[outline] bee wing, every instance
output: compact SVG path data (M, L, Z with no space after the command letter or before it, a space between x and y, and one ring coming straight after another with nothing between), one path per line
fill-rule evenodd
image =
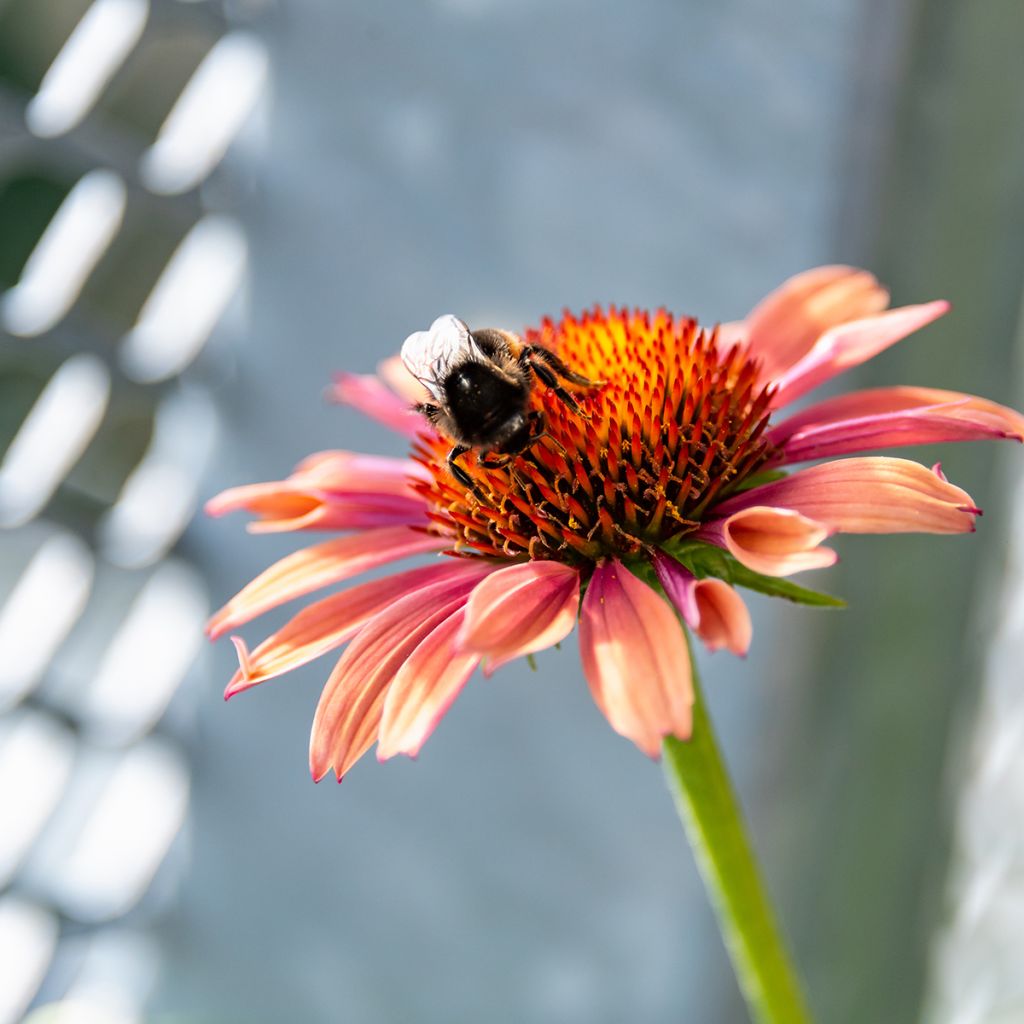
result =
M437 400L442 400L441 386L450 368L467 357L477 358L476 347L473 343L468 326L454 315L448 314L436 318L428 330L413 333L404 342L401 349L401 358L410 374L421 382Z

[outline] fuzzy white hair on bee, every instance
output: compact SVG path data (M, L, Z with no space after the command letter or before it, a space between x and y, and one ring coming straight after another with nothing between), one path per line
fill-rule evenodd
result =
M401 348L401 358L408 371L428 389L436 399L440 399L443 380L453 367L468 360L484 362L487 358L475 342L467 324L453 314L445 314L435 319L428 330L416 332L408 336Z

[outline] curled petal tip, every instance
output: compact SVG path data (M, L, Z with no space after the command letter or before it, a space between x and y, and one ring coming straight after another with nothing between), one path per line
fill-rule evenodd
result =
M232 636L230 639L234 647L239 663L239 668L243 679L246 680L250 679L252 674L250 657L248 648L243 638L239 636Z

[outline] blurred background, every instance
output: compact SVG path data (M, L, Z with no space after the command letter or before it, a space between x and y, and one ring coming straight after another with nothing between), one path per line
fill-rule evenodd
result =
M719 5L458 0L384 5L323 0L0 0L0 1021L495 1022L742 1021L745 1011L659 770L609 730L588 697L573 644L470 685L417 763L363 761L342 787L311 784L305 758L311 716L330 663L317 663L224 706L219 695L235 664L229 644L207 650L199 632L207 614L302 538L247 536L240 522L195 518L201 501L227 485L282 477L306 453L333 446L400 455L396 438L321 399L333 369L367 371L441 311L514 328L597 301L666 306L712 321L739 317L788 274L831 260L866 265L893 287L895 304L949 297L954 313L841 382L943 386L1024 405L1020 323L1024 276L1024 85L1019 52L1024 16L1019 0L737 0ZM906 453L943 466L988 512L973 538L843 538L841 565L811 582L850 600L836 615L754 599L755 643L744 663L723 654L702 662L710 701L787 931L821 1022L1024 1022L1024 687L1024 458L1018 448L974 445ZM245 631L255 641L286 618L281 613Z

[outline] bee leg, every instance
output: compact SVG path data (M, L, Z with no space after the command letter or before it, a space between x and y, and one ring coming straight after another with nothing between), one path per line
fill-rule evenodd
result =
M577 414L585 416L576 398L560 384L556 375L559 371L553 368L551 364L552 360L564 371L567 379L593 387L599 386L595 383L579 375L572 373L558 357L538 347L532 347L525 350L522 359L532 372L566 404Z
M523 450L496 455L488 453L479 459L478 464L487 469L493 469L506 468L510 477L521 489L525 490L527 485L517 471L513 461L521 454ZM527 448L531 446L536 442L537 438L531 437Z
M567 405L576 413L581 413L581 408L573 395L560 385L554 373L544 364L540 362L534 362L528 359L527 364L532 371L544 384L556 394L563 403Z
M561 452L563 456L568 457L568 453L564 447L546 428L543 414L538 410L532 410L527 415L530 431L529 448L546 438Z
M524 346L524 354L531 365L536 369L537 363L544 366L555 375L578 386L591 388L603 385L605 381L593 381L571 370L559 356L547 349L540 346Z
M462 467L458 464L456 460L469 451L469 447L460 445L456 445L449 452L447 456L447 465L453 477L465 487L477 494L477 484Z

